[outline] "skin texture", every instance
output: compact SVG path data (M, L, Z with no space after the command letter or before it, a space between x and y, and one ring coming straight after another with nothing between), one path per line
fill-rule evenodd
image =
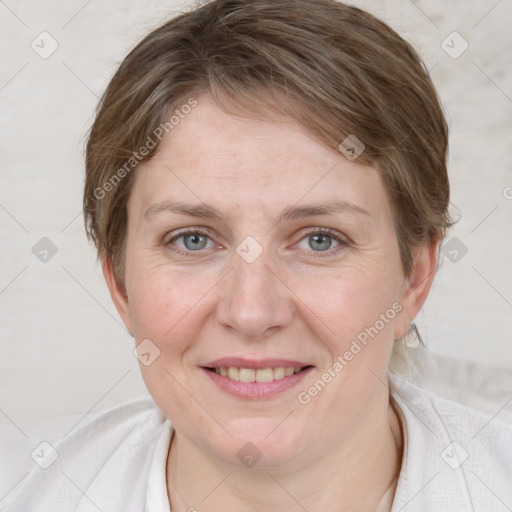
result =
M104 273L115 305L137 344L149 338L161 352L151 365L140 367L150 394L175 427L167 468L169 495L173 512L195 507L200 511L280 511L373 510L397 474L401 461L401 434L396 412L390 404L386 373L393 340L404 335L426 299L435 270L437 244L432 242L416 250L414 270L408 279L403 274L391 211L383 184L375 168L360 166L317 142L293 120L278 117L266 122L227 114L206 94L197 98L198 104L163 141L155 157L138 168L128 207L125 278L126 295L116 283L108 259L103 262ZM250 400L228 395L213 383L201 366L219 357L282 358L298 360L315 367L298 385L271 398ZM398 302L402 308L307 405L299 403L297 393L308 389L350 346L355 337ZM367 215L348 209L335 213L277 220L284 208L324 204L333 201L349 202L367 211ZM164 200L213 206L221 212L221 218L205 218L163 211L144 213ZM236 248L248 235L254 238L264 251L250 264L236 253ZM187 250L180 228L194 228L207 235L205 248ZM236 455L247 442L252 442L263 456L253 468L245 468ZM310 241L315 229L327 228L346 245L331 238L331 248L322 252Z

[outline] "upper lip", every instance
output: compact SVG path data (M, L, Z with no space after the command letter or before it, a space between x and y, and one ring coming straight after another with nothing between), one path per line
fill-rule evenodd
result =
M294 360L273 358L271 359L249 359L238 357L226 357L211 361L205 364L204 367L209 368L232 367L256 369L283 367L287 367L302 368L306 366L311 366L307 363Z

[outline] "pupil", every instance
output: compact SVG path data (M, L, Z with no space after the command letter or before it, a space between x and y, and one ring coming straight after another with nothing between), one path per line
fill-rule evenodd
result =
M310 248L322 251L329 249L331 245L332 241L330 236L318 234L310 236Z
M184 235L184 244L188 250L192 250L203 249L206 245L206 237L197 233L195 234Z

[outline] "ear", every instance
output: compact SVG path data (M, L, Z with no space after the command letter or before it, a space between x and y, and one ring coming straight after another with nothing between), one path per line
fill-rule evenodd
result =
M409 277L404 280L400 302L404 308L396 318L394 335L396 340L406 335L414 319L421 309L426 300L434 278L437 267L437 258L439 243L437 240L431 240L414 251L413 268Z
M103 274L109 290L112 299L118 312L131 336L133 336L132 323L129 308L129 303L127 294L117 281L113 270L111 258L108 255L102 258L102 266Z

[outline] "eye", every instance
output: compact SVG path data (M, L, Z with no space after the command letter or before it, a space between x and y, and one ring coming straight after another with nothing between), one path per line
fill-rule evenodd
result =
M215 245L209 234L199 230L189 230L174 235L164 242L164 246L179 254L187 256L194 252L199 253L204 250L213 248ZM296 246L302 249L310 252L332 254L337 248L348 247L350 243L331 230L316 228L300 240Z
M348 246L349 244L338 236L330 231L318 230L310 232L307 236L301 239L297 246L302 249L311 250L315 252L326 252L341 246Z
M208 235L200 231L187 231L175 236L167 241L164 245L173 247L178 253L183 252L183 253L190 252L195 252L212 247L213 243Z

